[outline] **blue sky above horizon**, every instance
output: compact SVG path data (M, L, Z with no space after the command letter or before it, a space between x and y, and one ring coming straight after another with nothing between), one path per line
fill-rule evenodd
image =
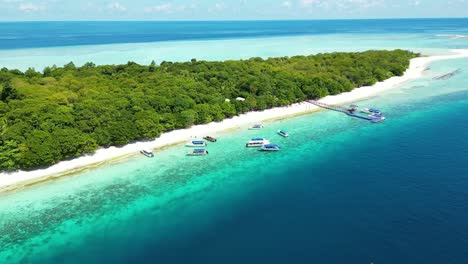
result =
M178 0L97 0L93 1L49 0L0 0L0 21L68 20L231 20L296 19L342 19L365 18L404 18L449 17L468 17L468 0L330 0Z

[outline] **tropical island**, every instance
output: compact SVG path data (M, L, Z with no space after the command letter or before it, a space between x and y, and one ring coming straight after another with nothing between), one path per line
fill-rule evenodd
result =
M251 111L263 110L350 91L355 87L368 86L395 76L402 76L410 64L410 60L420 55L409 51L393 50L344 53L336 53L263 59L257 58L219 62L198 61L194 59L181 63L163 62L158 65L154 62L147 66L129 62L124 65L109 65L97 66L89 62L78 68L71 62L63 67L47 67L41 73L31 68L24 72L4 68L0 70L0 171L27 170L52 165L60 161L91 153L101 147L122 146L132 142L153 139L166 132L221 120Z

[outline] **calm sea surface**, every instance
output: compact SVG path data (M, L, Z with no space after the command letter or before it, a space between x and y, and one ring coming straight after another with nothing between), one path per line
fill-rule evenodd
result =
M370 100L355 102L362 107L378 107L386 113L387 120L379 124L372 124L327 111L266 123L263 131L251 131L243 128L219 134L219 141L208 146L211 155L204 157L186 157L183 144L157 151L154 160L137 156L15 192L0 195L0 263L390 263L467 263L468 255L468 59L434 62L421 79L410 82ZM242 22L140 22L0 23L0 66L20 65L26 67L60 61L62 52L75 61L97 58L99 63L114 63L117 57L122 60L144 57L137 49L170 50L174 53L157 55L164 59L192 57L214 59L303 54L337 50L355 50L402 47L434 54L446 54L453 48L468 48L468 39L457 39L439 34L468 34L468 19L448 20L397 20ZM258 136L265 137L282 146L282 152L264 153L243 147L247 139ZM459 73L445 81L432 79L458 69ZM291 138L285 139L275 134L278 129L288 130ZM214 54L205 51L198 53L201 47L213 48Z
M269 37L282 36L346 34L386 34L390 33L405 34L423 33L432 34L466 34L468 27L468 19L403 19L395 20L384 19L380 20L325 20L293 21L237 21L195 22L191 21L183 22L24 22L0 23L1 40L0 49L10 49L69 46L103 44L132 43L187 40L228 39Z

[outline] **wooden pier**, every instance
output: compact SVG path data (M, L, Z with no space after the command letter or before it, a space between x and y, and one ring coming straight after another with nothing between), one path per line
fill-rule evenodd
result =
M346 107L328 104L314 100L309 100L308 102L322 108L326 109L343 113L349 116L369 121L376 123L383 121L386 118L382 116L371 117L362 115L356 113L357 111L357 105L356 107L352 107L346 108Z
M339 112L342 112L347 114L354 111L351 110L353 109L343 107L341 106L332 105L320 102L316 100L309 100L308 102L315 105L320 107L323 108Z

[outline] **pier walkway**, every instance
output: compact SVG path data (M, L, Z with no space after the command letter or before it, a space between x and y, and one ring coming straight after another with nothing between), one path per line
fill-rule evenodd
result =
M320 102L316 100L309 100L308 102L315 105L320 107L323 108L335 111L342 112L347 114L353 111L351 110L353 109L343 107L341 106L332 105Z
M357 111L357 106L353 107L345 108L347 107L333 105L320 102L316 100L309 100L308 102L322 108L328 109L330 110L344 113L349 116L361 119L370 121L374 123L376 123L385 120L385 117L382 116L378 117L372 117L361 115L356 113Z

